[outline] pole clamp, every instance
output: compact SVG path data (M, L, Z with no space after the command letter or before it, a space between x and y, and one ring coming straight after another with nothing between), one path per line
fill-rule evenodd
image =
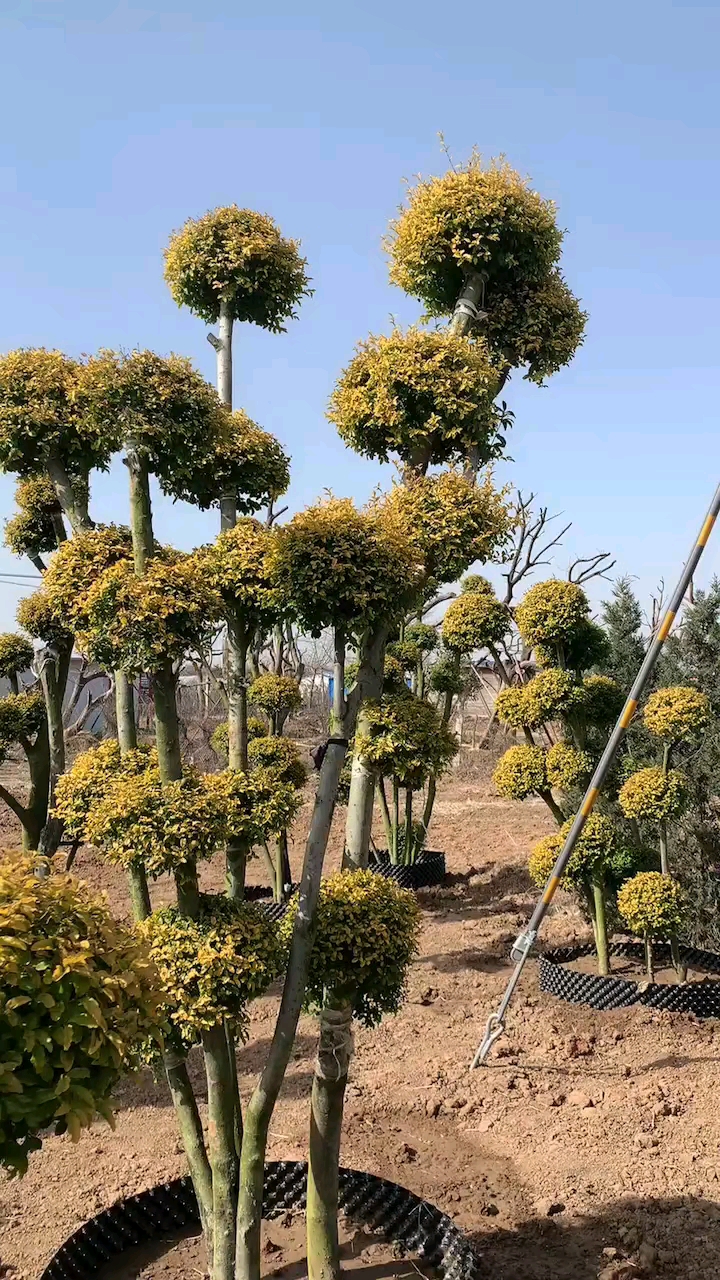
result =
M537 938L537 930L529 930L520 934L517 938L511 950L510 955L511 960L515 963L521 962L528 956L534 945Z

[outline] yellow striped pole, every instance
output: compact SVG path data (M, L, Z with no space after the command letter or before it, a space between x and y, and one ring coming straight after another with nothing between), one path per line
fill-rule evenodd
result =
M720 486L718 486L708 513L679 580L661 624L651 642L620 716L612 732L541 897L536 906L526 931L518 937L511 951L515 967L497 1012L491 1014L486 1025L485 1034L472 1062L473 1069L485 1060L493 1044L504 1032L505 1016L525 964L537 938L540 927L561 881L563 874L587 819L594 807L605 779L624 735L631 722L658 657L679 611L704 549L720 512Z

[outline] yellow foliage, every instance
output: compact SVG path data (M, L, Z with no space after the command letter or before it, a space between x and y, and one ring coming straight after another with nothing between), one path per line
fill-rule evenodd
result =
M565 790L583 785L591 776L593 768L593 761L589 753L578 749L566 743L558 742L548 750L546 758L547 775L551 785Z
M673 819L681 815L687 806L689 798L688 782L685 775L675 770L670 770L666 776L660 767L650 767L638 771L630 776L621 788L618 798L620 806L625 816L655 824Z
M501 796L511 799L522 800L532 794L547 791L549 786L546 768L546 757L543 748L526 745L517 745L507 750L498 763L493 774L493 781L497 791Z
M558 580L550 580L536 584L529 590L516 610L516 621L522 637L529 646L563 644L571 637L574 630L587 621L589 610L587 598L581 587L574 583Z
M55 796L55 813L63 821L65 834L75 839L84 841L86 837L86 822L91 809L102 800L117 778L137 775L157 766L157 753L155 748L143 745L122 755L117 740L107 740L77 756L69 770L57 780Z
M442 638L446 647L458 653L470 653L476 650L499 644L509 629L511 620L507 608L488 592L469 591L462 594L449 604L442 622Z
M619 913L632 932L654 938L667 938L682 928L687 912L687 905L680 885L669 875L655 871L639 873L624 883L618 891L617 900Z
M660 689L649 696L644 711L644 721L647 728L653 735L669 743L673 743L691 739L700 735L711 722L712 714L709 700L705 694L691 687L673 686Z

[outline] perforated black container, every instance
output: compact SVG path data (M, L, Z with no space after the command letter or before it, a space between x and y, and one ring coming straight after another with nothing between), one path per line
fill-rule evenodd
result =
M370 852L369 868L394 881L405 889L418 889L442 884L446 876L446 864L444 852L422 850L414 864L407 866L391 864L389 854L385 851Z
M720 1018L720 980L710 977L687 983L646 983L618 977L579 972L570 967L574 961L595 952L591 945L554 949L540 956L540 988L570 1003L586 1005L598 1010L612 1009L639 1004L662 1010L692 1013L701 1018ZM720 974L720 956L701 950L680 946L680 961L689 968L713 974ZM643 962L644 949L641 943L619 942L610 945L610 956L628 956ZM654 945L655 963L660 967L669 967L672 963L670 944Z
M447 1280L480 1280L479 1262L470 1242L446 1214L401 1186L366 1173L340 1169L340 1207L352 1221L400 1245L408 1253L423 1259ZM158 1186L119 1202L87 1222L66 1241L45 1269L40 1280L91 1280L112 1259L131 1247L186 1228L190 1231L199 1229L197 1203L189 1176ZM270 1218L305 1208L307 1167L305 1163L285 1161L266 1164L263 1217Z

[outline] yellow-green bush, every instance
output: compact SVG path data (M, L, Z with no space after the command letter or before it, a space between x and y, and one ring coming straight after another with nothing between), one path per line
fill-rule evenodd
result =
M509 629L510 617L507 608L488 592L473 592L465 592L450 602L442 621L442 636L445 646L454 652L467 654L479 649L499 644Z
M625 816L654 824L674 819L682 814L687 806L689 798L688 781L684 774L676 770L670 770L666 775L660 767L650 767L638 771L630 776L621 788L618 798L620 806Z
M299 802L294 789L263 768L250 773L228 770L215 774L198 774L188 769L180 780L162 783L156 770L150 769L141 775L118 778L88 814L85 828L87 839L101 849L110 861L126 866L143 863L148 874L153 877L178 868L188 861L207 859L232 836L243 837L251 844L265 839L290 825Z
M17 633L1 633L0 638L0 677L11 678L28 670L33 662L34 654L34 647L27 638Z
M478 449L482 464L499 456L504 443L498 435L499 411L493 403L501 372L493 365L482 342L472 342L447 332L413 328L406 331L396 330L389 336L373 336L359 344L354 358L340 376L330 401L328 415L343 440L359 454L387 462L391 454L424 470L429 464L463 461L471 447Z
M427 578L436 583L453 582L475 561L488 562L500 557L508 545L515 518L506 490L496 490L489 473L477 484L457 471L448 470L440 473L415 479L411 486L395 484L383 502L384 509L398 521L423 567Z
M409 190L406 206L392 225L386 245L391 258L390 277L395 284L422 301L430 315L443 316L453 311L467 272L484 273L490 287L503 290L528 282L544 280L558 261L562 240L554 204L530 189L528 182L502 160L493 160L486 168L475 151L466 166L452 169L443 176L419 181Z
M545 753L542 748L528 745L517 745L507 750L498 763L493 774L493 781L497 791L501 796L511 799L523 800L530 795L548 790L548 782Z
M248 1023L248 1003L264 992L282 970L283 950L276 927L259 907L251 903L230 901L225 895L201 895L199 916L192 920L173 907L167 907L155 912L140 925L139 931L149 945L150 956L158 971L163 998L163 1013L183 1048L188 1049L206 1031L218 1025L227 1017L233 1024L236 1035L246 1038Z
M405 669L401 661L390 654L386 654L384 661L383 692L387 694L393 693L395 694L404 692L407 688Z
M53 597L45 590L44 585L19 602L16 614L16 618L20 626L31 636L47 643L62 646L70 644L72 637L72 633L62 615L58 614Z
M482 575L478 574L467 574L460 582L461 591L464 593L488 594L495 597L495 590L490 581Z
M178 554L171 564L158 557L150 561L143 577L137 577L130 562L120 562L105 572L92 586L85 597L86 619L82 636L78 638L78 645L107 669L135 672L158 671L165 663L181 659L187 651L205 648L210 642L220 610L219 597L198 567L195 556Z
M617 902L619 912L631 932L653 938L668 937L676 933L683 925L687 911L684 895L680 885L669 875L654 871L640 873L625 882L618 891Z
M99 435L87 418L78 386L83 367L60 352L40 348L16 350L0 357L0 469L24 476L36 475L42 468L44 458L51 452L57 452L70 476L85 475L93 468L106 466L111 450L106 439Z
M550 580L533 585L515 611L516 621L523 640L530 646L540 645L547 646L565 643L572 635L573 631L587 621L589 610L587 598L581 587L574 583L558 580Z
M496 700L496 712L499 722L516 729L524 728L527 724L528 713L525 700L525 686L507 687L500 691Z
M466 686L469 675L471 674L468 663L462 664L457 654L444 652L440 654L430 670L428 681L430 687L434 692L456 696L460 694Z
M655 736L671 744L699 736L710 724L712 717L711 707L707 695L691 687L679 686L658 689L648 699L643 713L645 726Z
M110 1096L122 1073L134 1067L147 1040L158 1035L159 1005L156 974L139 939L112 919L104 900L93 896L88 887L66 875L51 874L45 879L37 878L35 858L8 854L0 859L0 1156L0 1164L12 1173L25 1173L29 1153L41 1147L44 1131L68 1132L75 1141L99 1114L111 1121Z
M17 742L22 738L32 739L44 723L46 718L45 703L41 692L24 692L16 694L9 694L0 699L0 743L7 745Z
M300 256L298 242L283 238L275 222L268 216L233 205L214 209L197 219L190 219L173 235L165 252L165 278L175 301L209 323L215 323L219 317L221 296L228 299L233 319L249 321L274 332L284 331L284 321L294 316L297 303L310 292L305 259Z
M251 514L286 492L290 481L289 460L278 440L255 423L241 410L225 413L214 428L204 448L196 455L192 469L188 471L185 488L177 495L204 509L218 505L222 496L233 494L239 512Z
M284 712L295 713L302 707L302 697L299 683L292 677L266 673L256 678L248 689L248 701L269 716Z
M523 688L523 710L527 727L532 728L566 717L583 706L583 689L569 672L554 668L538 672Z
M615 723L623 708L626 700L625 695L619 685L609 677L601 675L590 675L583 678L583 715L590 724L604 727Z
M414 672L422 658L422 653L418 645L408 639L395 641L388 644L386 650L388 657L398 662L404 672Z
M386 1013L396 1013L403 1000L408 969L418 949L421 918L415 896L372 871L342 871L321 881L305 1002L310 1007L321 1007L327 994L351 1003L354 1016L367 1026L375 1026ZM297 899L293 899L281 929L286 937L290 936L297 908Z
M107 740L77 756L69 770L57 780L55 795L55 814L63 821L65 834L77 840L85 840L87 819L90 812L103 798L117 778L134 776L158 765L156 748L143 745L122 755L117 740Z
M274 551L275 569L289 608L312 635L319 635L324 628L338 626L353 636L369 626L401 616L414 599L419 580L419 564L406 533L379 505L359 512L350 500L332 498L300 512L278 530Z
M221 597L227 609L242 615L247 626L267 630L278 618L282 605L282 594L275 575L271 553L275 542L275 533L250 516L239 518L234 527L221 533L214 542L199 549L195 554L198 571Z
M491 354L497 359L503 358L511 367L527 367L526 378L539 385L570 362L583 340L587 316L559 271L553 270L540 282L524 283L508 289L488 287L485 303L488 317L482 328Z
M419 622L408 625L405 630L405 640L418 648L423 655L434 652L438 645L438 632L436 626Z
M563 790L578 787L585 784L592 774L593 766L593 758L585 751L579 750L567 743L559 742L549 748L546 757L547 776L551 785Z
M91 588L108 569L120 563L131 565L133 552L130 528L110 524L77 534L62 544L50 563L43 579L43 589L48 593L59 619L65 620L74 630L87 624L86 597Z
M57 534L53 518L61 517L61 508L53 483L45 473L18 480L15 490L16 513L5 524L5 545L17 556L39 557L55 550L58 544ZM87 501L87 480L72 478L71 486L76 498Z
M248 744L248 756L250 767L259 767L277 775L280 781L290 784L296 789L302 788L307 780L307 769L294 742L287 738L276 736L258 736L251 739Z
M572 853L562 878L575 886L588 884L595 876L611 869L612 858L620 852L621 844L618 832L610 818L594 812L588 818ZM548 878L573 824L574 819L569 819L557 833L544 838L534 848L529 861L529 873L537 885L544 885Z
M447 768L459 749L458 737L442 722L436 709L406 690L402 693L384 695L380 701L369 701L364 708L365 732L357 734L357 750L383 776L396 777L403 786L419 788L429 774L440 776Z
M540 887L544 887L550 876L564 842L558 832L542 838L536 843L530 855L528 863L528 871L534 883Z
M229 726L226 719L216 726L210 738L210 746L219 756L227 761L229 754ZM247 723L248 741L266 735L266 726L258 717L249 717Z

